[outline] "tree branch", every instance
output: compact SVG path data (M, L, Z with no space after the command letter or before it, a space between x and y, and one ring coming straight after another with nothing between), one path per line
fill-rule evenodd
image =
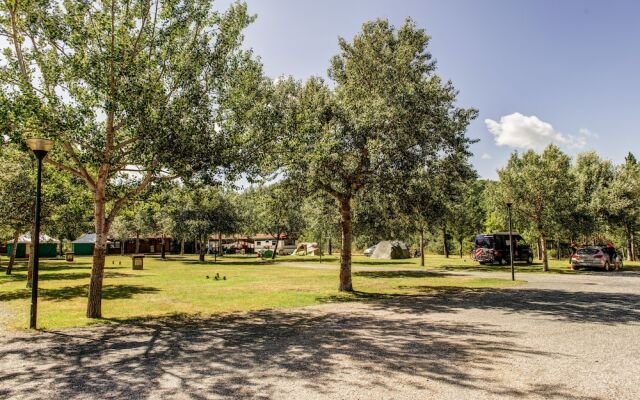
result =
M117 215L124 205L134 197L138 195L144 191L148 186L151 182L153 178L153 172L148 172L138 186L134 189L124 195L115 202L106 220L106 226L109 227Z
M75 169L74 168L53 160L48 157L44 159L45 162L59 169L70 173L82 179L85 179L85 176L79 170Z
M82 175L82 177L89 185L94 190L96 186L96 182L90 175L86 169L77 156L73 147L70 143L65 141L63 143L63 147L65 151L72 159L78 168Z

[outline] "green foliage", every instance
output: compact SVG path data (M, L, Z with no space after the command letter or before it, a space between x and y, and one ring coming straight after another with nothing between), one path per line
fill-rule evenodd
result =
M351 291L349 254L351 249L351 201L363 190L379 188L392 193L404 184L421 168L439 159L468 153L469 140L465 135L466 126L477 114L475 110L456 108L455 103L457 92L450 82L445 83L435 73L435 65L427 49L429 37L409 19L397 29L384 20L376 20L364 24L360 33L350 42L339 39L340 53L331 60L329 75L333 82L331 87L319 78L313 78L302 84L289 79L279 81L273 90L274 102L283 108L277 127L284 174L297 182L305 182L310 192L322 191L338 199L342 221L344 258L341 287Z
M22 233L28 230L32 223L33 219L33 213L35 184L31 172L31 162L26 152L18 150L17 146L11 146L3 145L0 149L0 190L0 225L6 230L11 231L10 237L13 237L15 231Z
M498 171L499 183L496 188L496 197L497 205L505 205L509 202L513 204L513 215L515 223L515 229L523 229L529 232L533 232L544 240L559 232L570 220L570 213L575 207L574 192L570 189L574 186L570 168L572 160L557 147L550 145L540 155L531 150L521 155L516 152L513 153L506 166ZM544 269L548 270L546 247L543 252Z
M284 235L295 238L299 237L302 232L305 228L305 220L302 208L303 208L304 197L299 186L290 181L285 180L265 186L259 187L250 191L245 194L251 214L245 222L251 225L249 229L253 234L260 233L267 233L277 238Z

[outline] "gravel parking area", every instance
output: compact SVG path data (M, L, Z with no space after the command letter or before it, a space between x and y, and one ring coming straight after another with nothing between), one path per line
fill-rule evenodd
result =
M320 399L639 399L640 391L640 274L627 272L572 275L527 274L518 277L530 282L518 289L452 291L426 296L387 296L363 302L331 304L292 310L267 311L209 319L176 319L33 334L4 333L0 341L0 398L50 399L138 398L195 399L216 398Z

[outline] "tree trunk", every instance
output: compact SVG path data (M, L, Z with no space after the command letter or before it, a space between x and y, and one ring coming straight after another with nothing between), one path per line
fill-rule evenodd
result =
M442 230L443 236L444 250L444 254L447 259L449 256L449 251L447 237L446 230L446 226L443 226Z
M204 245L204 241L200 242L201 241L198 241L199 247L199 252L198 250L199 257L199 261L201 262L205 262L205 258L206 246Z
M329 236L328 241L328 254L331 255L332 255L332 240L331 236Z
M559 260L561 259L561 243L559 238L557 241L557 252L556 259Z
M121 256L124 256L125 252L125 248L127 240L123 240L122 242L121 240Z
M543 256L542 253L542 249L543 247L541 243L542 243L542 239L540 236L538 239L537 247L538 259L541 260L542 260Z
M59 253L60 257L62 257L64 256L63 243L63 239L61 239L63 238L59 239Z
M165 251L165 235L163 232L162 236L161 253L161 258L164 259L166 258Z
M459 238L459 242L460 250L459 248L460 258L463 258L463 238Z
M222 235L220 232L218 235L219 254L219 256L223 257L224 253L222 245Z
M340 273L340 280L339 291L353 291L352 283L351 266L352 231L352 215L351 211L350 198L340 199L340 211L341 217L342 239L341 258Z
M280 239L280 234L279 232L276 236L276 242L272 255L272 260L275 260L276 256L276 254L278 247Z
M423 267L425 266L424 247L424 228L421 228L420 233L420 266Z
M540 233L540 240L543 245L542 249L543 271L546 272L549 270L548 263L548 254L546 246L546 240L544 234L545 233Z
M96 238L93 255L93 263L91 273L88 299L87 312L87 318L101 318L101 298L107 243L108 227L106 224L106 217L104 188L97 190L94 208L94 219Z
M180 255L183 256L185 251L185 242L184 238L181 239L180 248Z
M14 265L17 252L17 247L19 239L20 231L21 230L17 229L14 231L14 235L13 239L12 250L10 256L9 263L6 272L7 275L11 275L13 266Z
M137 232L136 236L135 249L135 253L138 254L139 254L140 244L139 232L138 234Z
M630 245L629 252L631 261L636 261L635 249L635 245L634 241L635 241L633 228L630 231Z

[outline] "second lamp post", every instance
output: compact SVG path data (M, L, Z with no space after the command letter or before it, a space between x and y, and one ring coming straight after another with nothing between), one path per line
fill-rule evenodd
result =
M43 160L46 156L53 146L53 141L45 139L28 139L27 144L34 154L37 160L37 170L36 193L34 213L35 214L34 229L34 234L31 241L33 255L31 304L30 313L30 329L36 329L37 311L38 285L39 257L39 246L41 215L41 194L42 166Z

